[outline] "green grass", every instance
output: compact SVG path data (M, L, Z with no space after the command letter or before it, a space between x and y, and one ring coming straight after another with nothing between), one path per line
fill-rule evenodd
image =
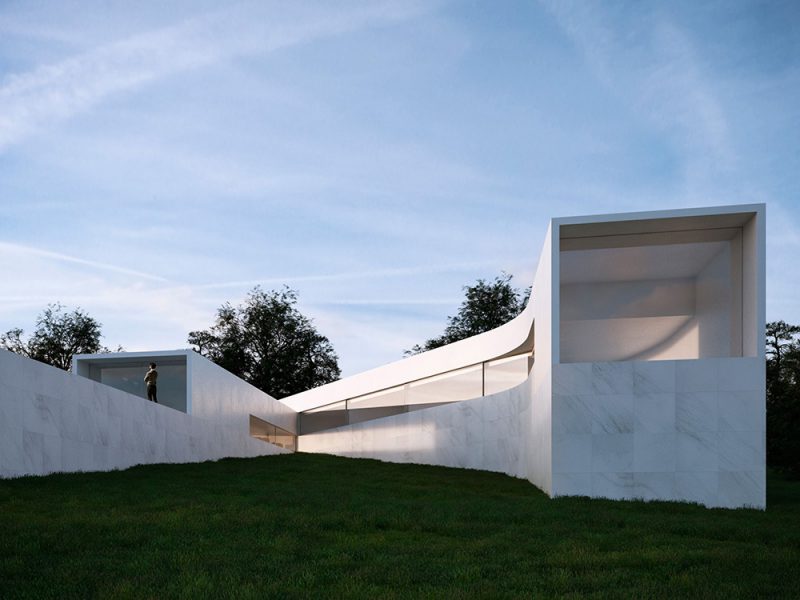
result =
M0 481L0 598L323 597L519 597L523 596L724 597L800 596L800 483L769 475L767 512L711 510L688 504L601 501L582 498L549 499L527 482L492 473L301 454L252 459L229 459L210 464L141 466L121 472L61 475Z

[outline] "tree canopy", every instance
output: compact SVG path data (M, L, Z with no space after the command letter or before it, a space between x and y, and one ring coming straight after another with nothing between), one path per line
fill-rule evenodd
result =
M800 326L790 325L783 321L769 322L766 327L767 377L767 454L768 464L789 470L800 476L800 339Z
M228 302L218 309L216 320L208 330L189 332L188 341L197 352L275 398L283 398L339 379L340 373L337 356L328 338L318 332L311 321L296 309L297 292L285 286L280 290L263 291L259 286L252 289L242 305L235 307Z
M452 343L499 327L520 314L529 300L531 288L517 289L511 285L512 275L503 273L492 281L480 279L473 285L464 286L465 297L456 315L448 317L446 326L442 335L428 340L421 345L417 344L410 350L405 350L404 355L414 355Z
M13 328L0 336L0 347L22 355L68 371L71 367L72 358L74 354L93 353L109 350L100 344L101 332L101 324L78 307L69 313L59 302L49 305L37 318L34 333L26 340L22 328Z

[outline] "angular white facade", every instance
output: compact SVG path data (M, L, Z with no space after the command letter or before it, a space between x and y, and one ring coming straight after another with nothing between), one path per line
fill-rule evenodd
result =
M151 362L156 363L158 372L158 401L160 405L169 407L207 421L239 428L245 433L250 433L248 419L251 415L274 425L292 434L296 434L296 412L292 409L191 350L180 350L149 352L131 352L85 355L76 355L73 359L72 372L78 375L145 399L146 395L143 378Z
M493 331L283 400L301 413L299 450L493 470L525 478L549 494L697 501L711 507L765 506L765 206L753 205L553 219L539 259L529 306L517 319ZM352 404L375 390L412 385L443 373L457 373L472 365L489 365L498 358L532 353L532 370L514 388L481 398L425 409L409 404L407 413L305 434L303 424L309 414ZM439 402L457 399L442 387Z
M127 468L139 464L196 462L234 456L247 457L282 453L289 451L250 437L247 417L223 419L197 417L147 400L117 389L5 351L0 349L0 478L74 471L102 471Z
M61 403L82 402L83 395L115 387L116 400L158 417L137 418L141 423L158 423L168 413L219 427L247 441L227 451L222 442L215 454L244 456L260 447L267 454L278 444L302 451L491 470L525 478L550 495L685 500L726 507L765 507L765 403L764 340L765 272L764 205L751 205L554 219L550 223L533 281L531 301L520 316L496 330L277 401L190 351L78 356L72 368L79 377L60 374ZM157 407L144 400L140 379L149 360L164 365L164 406ZM6 380L0 381L0 408L12 416L2 427L34 427L36 416L21 422ZM137 448L134 461L81 463L77 468L94 469L173 459L157 452L141 453ZM0 461L1 474L48 472L5 459L5 449ZM9 374L14 389L32 387L23 370ZM189 449L178 460L198 459L191 438L176 437ZM22 359L0 353L0 365ZM75 470L76 462L62 461L62 470Z

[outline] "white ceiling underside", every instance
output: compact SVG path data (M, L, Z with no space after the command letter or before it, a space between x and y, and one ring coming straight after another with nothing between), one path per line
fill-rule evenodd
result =
M709 242L660 245L651 245L583 250L560 251L560 284L653 280L694 277L730 242L722 241Z

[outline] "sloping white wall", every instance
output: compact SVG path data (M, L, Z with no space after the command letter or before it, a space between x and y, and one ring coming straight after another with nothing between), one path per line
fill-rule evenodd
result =
M734 293L741 295L741 289L733 289L731 262L731 244L727 244L698 274L696 280L696 317L698 328L698 357L715 357L736 356L741 354L741 347L733 349L732 344L732 331L734 322L741 330L741 313L732 315Z
M514 477L527 478L528 458L522 450L528 426L524 415L530 412L531 379L520 385L499 393L472 400L419 410L298 437L299 450L305 452L326 453L349 457L372 458L392 462L426 464L477 469L506 473Z
M525 478L550 495L552 484L552 439L551 412L552 368L558 357L557 332L553 330L559 322L559 305L558 288L553 286L553 274L558 272L558 226L551 221L545 239L533 283L531 296L534 300L534 362L531 380L531 401L526 411L522 414L524 431L522 452L526 458L527 472Z
M676 279L581 283L561 285L561 319L560 329L561 363L575 362L629 360L656 360L694 357L697 353L697 335L691 333L695 311L696 298L694 278L674 278Z
M137 464L198 462L226 457L247 457L285 453L281 448L252 438L238 426L188 415L90 380L0 349L0 477L44 474L62 471L102 471L127 468Z
M551 315L558 298L553 299L552 274L557 256L553 251L554 233L549 228L534 279L532 292L535 327L535 359L532 373L522 384L497 394L345 426L298 437L298 450L305 452L329 453L343 456L375 458L392 462L406 462L480 469L501 472L528 480L547 493L551 493L552 471L551 383L554 352L552 348L554 323L559 321Z
M765 280L766 276L766 207L762 205L755 216L743 227L742 236L742 272L743 288L741 308L742 316L742 356L757 356L763 359L765 355L765 345L764 341L766 322L765 306L766 284Z
M237 428L244 432L249 432L249 414L293 433L297 431L297 413L286 405L232 374L226 370L196 353L189 350L187 358L190 384L189 393L191 408L190 412L194 416Z

